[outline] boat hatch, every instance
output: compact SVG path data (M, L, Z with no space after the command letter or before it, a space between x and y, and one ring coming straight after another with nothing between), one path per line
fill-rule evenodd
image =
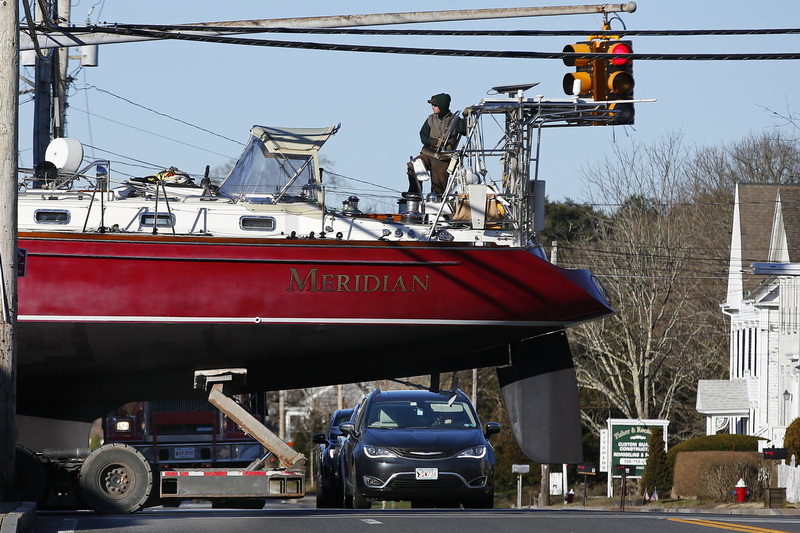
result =
M153 214L155 213L142 213L140 216L140 225L143 227L173 227L175 224L175 219L174 215L165 213Z
M274 231L276 227L276 223L275 219L271 217L251 216L240 217L240 228L243 230L266 231Z
M34 216L35 222L38 224L69 224L71 217L70 211L66 210L40 209L35 211Z

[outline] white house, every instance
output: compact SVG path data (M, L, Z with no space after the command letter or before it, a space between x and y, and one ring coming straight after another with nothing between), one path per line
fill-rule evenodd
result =
M698 384L697 410L708 417L707 433L712 434L725 429L731 433L746 434L768 438L770 445L781 446L786 427L798 415L800 346L800 277L755 275L747 271L754 262L800 262L800 185L740 184L736 187L732 231L727 296L721 311L730 317L729 364L729 381L701 380Z

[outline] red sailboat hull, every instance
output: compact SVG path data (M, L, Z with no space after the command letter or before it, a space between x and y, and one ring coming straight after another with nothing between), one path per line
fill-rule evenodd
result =
M26 253L19 280L19 412L86 418L130 400L184 397L191 393L193 370L228 367L248 367L248 385L262 389L282 389L410 375L506 363L511 342L607 315L612 312L587 270L564 270L543 260L530 249L441 243L358 242L330 240L259 240L172 236L20 233L19 247ZM72 389L68 403L57 399L64 385Z

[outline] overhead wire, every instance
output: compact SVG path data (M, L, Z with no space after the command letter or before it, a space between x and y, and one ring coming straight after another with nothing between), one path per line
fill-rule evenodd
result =
M128 123L119 121L100 115L95 114L85 110L72 106L73 109L84 113L90 116L95 117L138 131L145 133L167 140L192 148L194 148L205 152L224 157L230 157L230 154L225 154L217 152L183 141L157 133L151 130L136 127Z
M541 52L524 51L480 50L363 45L261 39L192 33L183 33L174 30L174 25L172 31L127 28L121 25L116 25L112 27L96 26L80 28L72 27L59 29L66 34L76 35L88 33L99 33L118 34L166 40L179 40L280 48L356 52L457 57L528 59L605 59L615 56L609 53ZM766 53L750 52L748 53L639 53L619 54L631 60L778 60L800 60L800 52L772 52Z
M94 85L86 85L86 89L92 89L96 91L116 98L160 116L179 123L215 136L234 143L240 146L245 146L242 142L225 136L203 127L196 125L184 120L148 107L107 90L98 87Z
M725 29L638 30L590 30L584 29L562 30L491 30L415 29L355 28L284 28L254 26L245 27L197 25L184 25L124 24L115 24L109 28L124 30L176 31L175 29L189 31L208 31L230 33L271 33L304 34L418 36L510 36L514 37L531 36L577 36L590 34L600 36L743 36L766 35L789 35L800 34L800 28ZM72 28L78 31L92 31L104 26L89 26L82 28Z
M181 32L215 32L231 34L273 33L296 34L432 36L500 36L515 37L584 35L589 33L593 36L718 36L791 35L800 34L800 28L722 29L666 30L616 30L598 31L576 30L464 30L408 29L340 28L277 28L192 25L171 26L161 25L139 25L114 24L109 26L95 25L80 27L68 27L39 26L28 29L35 39L35 32L46 33L55 29L68 34L105 33L123 34L163 39L197 41L256 46L381 53L475 57L519 58L531 59L608 58L610 54L583 54L560 52L469 50L361 45L268 40ZM789 60L800 59L800 53L714 53L674 54L642 53L626 54L627 58L641 60ZM87 86L157 114L240 145L243 143L152 109L94 86Z

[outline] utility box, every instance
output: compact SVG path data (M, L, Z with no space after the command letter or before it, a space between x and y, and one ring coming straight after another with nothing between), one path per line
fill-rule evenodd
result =
M786 487L780 487L778 488L766 488L764 498L765 508L781 508L785 507L786 499Z

